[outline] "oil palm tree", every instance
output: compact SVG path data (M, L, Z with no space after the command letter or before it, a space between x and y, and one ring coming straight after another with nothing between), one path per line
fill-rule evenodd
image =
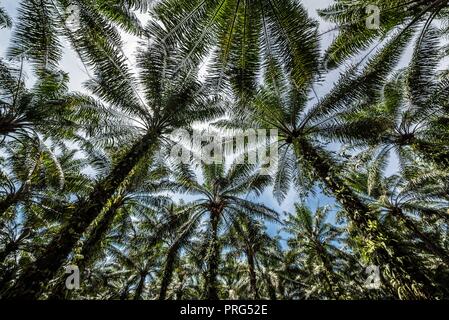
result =
M146 286L149 278L154 278L160 264L159 261L161 252L158 246L150 248L132 244L132 238L130 238L131 243L126 250L122 250L114 246L110 247L108 251L112 258L111 264L116 266L117 269L121 269L125 272L122 273L128 277L127 281L121 293L121 299L126 299L130 298L134 300L140 300L144 298Z
M12 20L11 19L7 13L4 8L0 7L0 29L5 28L11 28L12 24Z
M447 189L445 183L448 174L444 171L438 170L431 166L424 166L411 161L405 165L400 172L388 177L384 177L384 168L388 162L385 154L383 158L373 159L367 166L366 170L351 173L350 181L354 181L354 187L361 193L371 198L370 206L381 211L385 218L402 224L412 234L411 238L422 243L425 251L438 257L444 264L448 265L448 252L441 243L441 239L436 238L437 233L430 231L437 220L439 225L448 223L447 210L449 206L447 199Z
M142 35L144 31L134 12L135 10L148 11L149 0L122 0L113 2L102 0L24 0L19 3L17 22L13 31L12 43L8 50L8 56L12 58L26 58L33 64L38 72L44 72L48 70L56 70L63 54L62 45L63 38L67 39L75 51L82 59L86 63L93 67L91 63L100 53L105 60L114 57L109 51L112 47L117 51L121 51L121 38L118 26L123 30L136 35Z
M2 150L7 157L8 166L3 167L6 179L4 185L6 194L1 198L0 202L7 210L3 213L0 224L0 230L5 236L1 239L4 246L0 249L2 260L7 262L5 266L11 263L15 269L19 269L25 265L25 261L30 262L54 233L65 218L57 208L72 204L73 199L88 192L92 186L93 180L82 172L88 167L88 160L77 157L77 151L66 146L61 142L43 147L40 143L33 145L22 141L18 143L13 140L7 143ZM5 290L7 283L15 277L13 273L10 278L3 280L0 285L1 290Z
M342 278L344 277L344 265L345 255L341 248L342 246L342 231L330 223L329 216L331 212L328 207L320 207L314 212L309 208L301 204L295 204L295 214L290 214L285 223L284 231L292 236L288 240L288 244L292 254L298 262L295 262L307 273L305 295L309 298L314 298L341 299L345 297Z
M242 254L245 256L246 262L242 267L243 271L238 277L240 281L245 283L246 278L246 290L243 291L243 296L252 298L256 300L260 300L262 292L261 288L263 283L258 275L260 273L258 267L260 264L259 258L264 255L271 252L267 249L274 244L276 240L271 237L266 233L265 226L259 221L247 217L243 217L235 221L226 238L226 243L229 247L229 253L234 254L238 260Z
M240 98L254 93L261 70L268 70L275 66L282 66L292 74L292 78L299 86L312 81L318 66L316 55L318 48L318 42L316 37L317 27L316 23L309 18L306 10L299 1L289 0L274 1L270 0L257 1L249 0L197 0L193 1L175 0L169 0L158 3L154 9L156 19L162 23L165 29L170 31L165 37L167 42L175 42L180 44L178 54L183 57L183 63L197 65L210 53L212 53L212 77L218 86L227 79L231 80L233 88ZM156 21L149 32L159 32Z
M327 8L319 11L321 17L326 20L337 24L339 33L331 45L327 50L325 57L328 67L335 67L345 60L364 50L368 49L376 43L380 43L391 35L398 31L411 30L419 32L419 39L423 36L432 25L433 20L441 20L443 24L447 23L449 8L448 1L444 0L379 0L375 1L363 0L350 1L342 0L337 0ZM380 19L378 28L367 28L367 21L370 21L373 11L368 9L375 5L379 11ZM447 34L448 29L444 26L440 31L441 35Z
M67 195L79 194L86 190L90 185L92 180L81 172L88 166L88 162L84 159L75 159L76 150L70 149L63 143L54 143L49 146L44 142L38 139L34 139L29 141L24 141L17 143L14 139L5 144L1 150L6 155L9 166L5 166L2 175L4 179L0 200L0 216L3 217L9 209L21 204L31 203L38 206L48 207L54 205L59 202L64 202L68 203Z
M277 198L282 199L289 190L291 179L295 180L295 185L301 187L305 186L310 188L317 179L331 195L335 197L345 210L351 223L352 236L360 239L361 246L376 243L383 238L381 234L386 231L375 230L378 217L344 180L341 174L341 164L324 148L324 141L365 145L376 136L374 131L363 130L368 126L379 127L379 119L364 118L360 121L346 121L343 125L339 120L339 115L364 106L360 101L371 102L395 66L409 38L410 33L401 33L391 39L386 49L380 51L359 70L360 65L349 69L334 86L329 93L311 106L308 105L310 87L299 88L291 83L279 72L267 76L266 85L261 88L249 107L244 117L244 110L239 110L238 117L224 123L229 127L260 128L272 129L276 128L279 132L279 169L276 174L275 187ZM384 245L376 245L373 256L379 265L391 263L399 280L396 284L401 283L408 288L412 288L407 283L411 277L403 275L413 273L416 281L424 283L430 293L432 286L426 277L417 269L413 261L405 263L395 259L408 259L405 254L399 252L391 257L390 253L383 249ZM407 289L411 296L422 296L422 294ZM395 241L391 237L388 247L395 248ZM401 265L407 265L405 272ZM373 250L366 248L372 254ZM372 242L366 240L371 237Z
M166 168L158 166L150 166L146 165L137 167L133 174L129 176L124 183L126 187L120 189L110 200L99 217L93 222L79 248L75 249L76 255L69 264L77 266L81 272L85 272L95 261L104 256L105 249L109 241L119 242L119 240L108 236L114 226L126 226L126 223L131 223L130 220L155 215L156 212L172 203L168 198L157 193L161 184L164 185L164 178L166 175ZM65 285L65 278L62 277L52 290L49 299L60 299L70 297L70 291L66 290ZM150 247L152 242L148 238L148 233L144 232L142 243ZM153 241L154 245L160 240L159 235ZM137 237L132 241L137 242Z
M193 216L183 205L176 205L172 204L164 209L164 218L162 218L158 227L156 228L159 241L165 238L166 248L164 268L162 270L161 277L162 277L160 286L158 300L166 300L168 291L175 269L179 263L181 250L185 250L188 245L186 241L188 237L194 236L194 232L186 234L184 238L179 239L179 233L182 232L184 226L190 221Z
M273 221L278 218L277 213L263 205L255 203L246 198L251 194L259 195L271 181L269 177L258 174L256 165L241 165L237 161L232 164L230 169L226 171L223 165L215 164L205 164L201 166L204 182L200 183L196 174L188 167L180 164L174 172L175 182L174 189L194 196L198 198L185 205L184 211L189 213L192 217L178 230L178 236L171 248L180 249L184 243L188 242L196 230L206 221L204 238L205 244L207 268L205 275L205 286L203 294L206 299L219 299L219 290L217 280L221 251L220 229L232 223L241 217L247 216L252 217L259 217ZM171 268L166 264L164 278L171 278ZM164 297L166 288L162 288L160 298Z
M106 204L138 164L144 161L149 154L156 151L161 141L164 141L166 135L176 128L185 126L194 121L199 121L222 114L221 109L204 90L199 92L200 84L196 78L196 72L178 72L174 76L174 69L178 64L166 54L166 47L155 39L139 56L139 78L145 99L132 88L136 81L133 76L129 73L125 63L111 66L101 65L105 73L98 72L96 78L89 81L88 86L90 90L117 109L128 115L125 119L132 118L133 122L124 133L130 138L126 143L108 175L98 180L89 196L62 210L70 217L59 232L52 240L41 256L37 257L36 261L25 269L6 297L38 297L42 292L44 284L54 277L60 269L68 255L74 248L75 244L93 221L97 218ZM121 67L120 72L113 72Z
M446 142L448 138L449 129L447 113L448 107L448 88L449 84L445 79L439 80L436 73L439 61L437 54L439 41L436 32L430 28L416 45L411 63L406 69L396 74L381 90L379 97L366 105L359 112L342 114L342 121L358 118L362 121L377 120L380 125L372 127L377 133L366 152L369 156L383 158L392 151L396 151L399 159L406 158L408 153L412 152L429 162L434 163L441 168L448 168L449 149Z
M15 67L0 60L0 137L1 141L8 139L22 140L31 138L36 140L38 133L44 137L73 139L78 130L94 134L96 128L103 125L107 126L107 122L113 119L112 114L108 114L105 108L96 108L95 102L88 96L77 93L69 92L68 87L69 78L67 74L61 71L47 71L41 75L31 89L25 86L24 66L22 62L19 67ZM115 122L113 126L119 127L121 123Z

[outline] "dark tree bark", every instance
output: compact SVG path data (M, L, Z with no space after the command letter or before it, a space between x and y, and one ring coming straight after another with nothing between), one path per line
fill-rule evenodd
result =
M164 300L166 299L167 291L172 279L174 269L178 254L179 250L180 241L176 241L170 248L167 257L164 269L163 278L161 284L161 286L159 296L159 300Z
M218 236L218 228L221 212L217 210L211 210L211 241L209 247L208 258L208 268L206 278L206 298L209 300L219 300L218 291L218 285L217 281L218 271L220 260L220 246Z
M250 279L250 289L254 299L256 300L260 299L260 297L257 285L257 278L255 268L254 254L251 250L247 250L246 254L247 258L248 268Z
M87 239L82 245L80 254L83 258L74 262L78 267L81 273L85 271L90 266L94 259L94 254L102 240L106 235L111 226L121 204L120 200L113 203L90 233ZM54 287L48 299L49 300L61 300L70 299L71 293L72 291L66 289L65 280L63 276Z
M140 275L140 278L134 294L133 300L140 300L145 286L145 281L147 274L148 273L144 273Z

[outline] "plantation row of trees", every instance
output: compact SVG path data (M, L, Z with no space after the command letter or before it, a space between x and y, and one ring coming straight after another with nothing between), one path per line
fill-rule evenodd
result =
M443 62L449 52L443 38L449 35L449 3L442 0L338 0L318 14L335 25L335 41L322 51L318 26L299 0L21 0L14 20L0 7L0 28L12 28L12 39L5 58L0 60L0 298L9 299L448 299L449 293L449 77ZM169 134L177 129L193 130L196 124L208 123L226 132L241 129L278 129L279 167L269 175L261 175L261 164L233 164L177 163L169 156L174 143ZM61 60L65 50L72 50L91 74L83 92L72 92ZM277 212L263 203L262 193L269 190L281 205L291 189L298 195L294 211ZM123 51L123 32L141 38L135 64L131 64ZM77 266L81 272L79 290L67 290L65 266ZM379 29L366 28L367 5L378 5L381 15ZM340 75L324 96L318 96L315 89L337 67ZM311 208L306 205L321 193L335 200L335 206ZM377 267L380 286L369 288L367 266ZM36 81L30 85L25 76L26 66L31 66ZM136 16L139 12L151 17L145 27ZM267 224L282 231L277 234L268 232ZM407 68L397 68L401 59L407 59ZM406 52L409 47L413 52L409 59ZM177 201L179 194L189 196Z

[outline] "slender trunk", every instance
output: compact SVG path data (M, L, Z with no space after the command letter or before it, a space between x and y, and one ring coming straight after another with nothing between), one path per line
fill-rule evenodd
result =
M403 221L406 228L410 230L414 235L422 241L428 250L436 256L440 258L449 267L449 256L446 251L439 246L435 244L433 240L432 240L419 229L413 221L405 215L401 209L397 208L393 214L398 215L399 219Z
M145 286L145 281L147 273L140 275L140 279L134 295L133 300L140 300L141 298L142 293Z
M329 276L331 274L333 279L334 272L332 264L327 255L326 249L325 249L321 243L317 243L317 250L319 253L319 257L323 264L325 268L325 279L327 283L332 297L336 300L338 300L338 295L335 294L335 289L333 283L333 282Z
M352 190L339 176L332 159L326 154L319 151L307 141L300 139L293 140L295 152L299 159L300 156L311 165L319 178L324 184L333 194L337 201L342 205L355 228L351 228L351 237L356 238L365 239L362 243L369 243L369 238L373 241L385 238L385 247L380 245L372 255L372 261L377 265L381 267L389 266L391 270L397 290L392 293L398 298L421 299L425 297L431 298L434 289L429 279L427 278L417 260L402 249L400 244L391 233L386 230L380 230L372 227L372 225L376 225L381 228L376 217L371 213L369 209L357 196ZM402 294L398 295L398 290L402 290Z
M119 299L122 300L127 300L129 293L129 289L134 280L134 277L130 277L132 278L128 280L120 293Z
M218 286L217 279L218 271L220 260L220 248L218 236L218 228L221 212L212 210L211 213L211 241L209 246L208 259L208 269L206 277L206 296L208 300L219 300L218 291Z
M264 276L267 287L267 289L270 300L274 300L273 301L277 300L276 289L274 285L271 280L271 278L269 274L265 274Z
M80 255L83 257L73 263L78 266L81 273L85 271L90 266L94 259L94 255L101 241L103 240L111 226L118 210L121 205L122 198L120 197L114 201L90 233L86 241L82 245ZM61 300L70 299L70 295L72 291L66 289L65 281L65 277L62 277L54 287L48 299L49 300Z
M8 291L5 298L10 299L37 299L40 295L49 281L53 279L57 273L62 267L67 257L73 249L77 242L90 225L98 216L107 202L138 163L149 151L153 147L157 144L157 135L151 132L146 135L138 141L113 169L109 176L98 183L86 201L78 204L72 209L67 209L67 216L71 217L61 230L50 242L42 254L39 255L34 263L26 268L20 276L17 281Z
M260 299L260 298L257 285L257 279L255 269L254 255L252 251L253 250L247 250L246 254L247 258L248 268L250 279L250 289L254 299L256 300Z
M182 271L179 276L179 284L176 290L175 291L175 297L177 301L182 300L184 292L184 284L183 286L184 279L184 275Z
M179 249L180 241L176 241L170 248L168 253L167 255L167 259L165 264L162 282L161 281L161 286L159 296L159 300L164 300L166 299L167 291L172 279L173 272L177 258Z

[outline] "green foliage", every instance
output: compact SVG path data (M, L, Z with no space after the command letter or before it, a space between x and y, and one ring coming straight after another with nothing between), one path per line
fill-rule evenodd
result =
M448 30L448 1L370 0L337 0L319 15L338 26L339 33L329 48L320 54L317 22L312 20L299 0L166 0L153 3L148 0L21 0L14 22L0 7L0 28L12 28L12 41L6 52L10 60L0 60L0 297L38 299L443 299L449 298L449 160L448 75L440 70L449 49L442 39ZM170 135L176 128L194 132L197 126L211 123L220 129L278 129L278 168L268 175L261 175L262 164L239 163L241 158L214 165L192 160L189 164L176 163L170 154L175 143ZM67 49L67 42L89 72L85 94L69 90L70 80L60 60ZM298 198L292 212L277 212L262 201L271 190L281 206L291 192ZM66 265L77 265L81 272L81 290L69 291L65 289ZM318 96L316 88L327 75L325 69L339 67L341 72L326 94ZM133 65L124 53L123 32L140 39ZM367 5L376 5L381 9L380 29L366 28ZM367 266L379 267L379 287L367 287ZM323 194L334 200L327 207L310 205ZM397 67L412 42L413 52L404 69ZM138 19L139 12L150 17L146 27ZM72 13L77 13L75 27L67 22ZM25 74L30 66L34 72L30 82ZM353 66L341 64L351 58L357 59Z

